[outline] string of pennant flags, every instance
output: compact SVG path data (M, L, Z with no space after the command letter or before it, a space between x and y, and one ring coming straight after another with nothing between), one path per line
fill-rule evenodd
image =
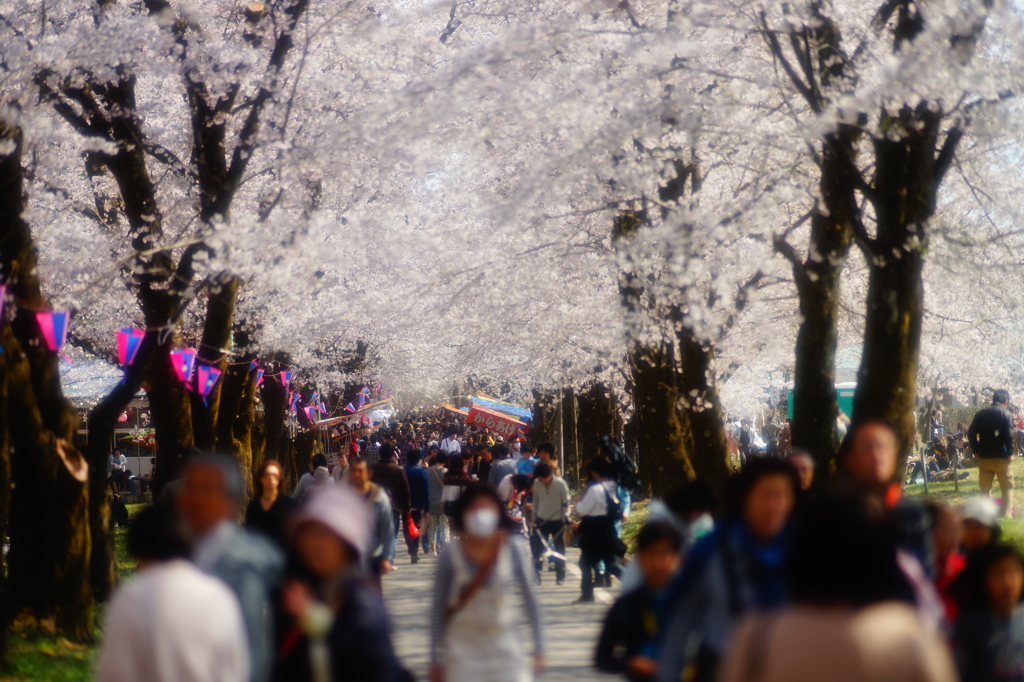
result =
M208 399L223 374L222 370L214 364L202 361L195 349L180 349L169 352L175 376L190 390L195 392L202 398L204 405L208 405ZM42 338L49 351L59 354L66 342L69 330L70 312L60 310L33 310ZM116 333L118 362L127 371L137 359L146 331L133 328L121 328ZM289 410L295 414L299 410L300 392L290 390L293 371L285 370L270 374L254 360L226 363L232 367L248 363L248 371L256 370L256 386L261 385L268 376L278 378L283 388L287 391ZM311 422L315 422L318 415L329 415L329 409L315 389L306 406L300 409ZM363 408L371 391L368 385L359 391L356 407L351 402L343 407L344 412L353 413ZM6 285L0 284L0 318L3 313L6 301ZM378 383L376 389L380 392L382 385Z

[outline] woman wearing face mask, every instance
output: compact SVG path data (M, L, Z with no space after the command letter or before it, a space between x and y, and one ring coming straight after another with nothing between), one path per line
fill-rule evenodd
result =
M487 484L475 483L466 488L460 499L454 522L461 535L438 560L432 614L431 659L431 682L528 682L543 668L543 638L540 612L530 575L528 549L522 537L508 534L511 525L496 494ZM528 660L518 636L512 597L516 585L531 626L534 642L533 662Z

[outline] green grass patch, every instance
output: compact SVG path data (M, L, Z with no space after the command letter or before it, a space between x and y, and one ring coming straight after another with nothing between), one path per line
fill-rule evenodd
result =
M103 633L97 627L95 644L83 644L72 642L53 632L52 628L42 627L35 624L16 624L9 635L8 646L8 667L0 673L0 682L15 680L27 682L87 682L92 679L95 663ZM115 528L115 555L119 579L128 580L137 568L137 563L127 550L127 528ZM130 518L134 518L147 504L143 504L126 504ZM102 614L102 604L97 611Z
M924 484L907 485L904 489L904 495L913 498L934 500L957 506L967 499L979 495L978 478L978 469L976 467L964 469L970 473L967 479L960 481L958 485L951 481L929 483L929 491L925 495ZM1014 517L1000 522L1004 539L1024 552L1024 515L1022 511L1020 493L1019 491L1014 500ZM1015 485L1024 482L1024 458L1015 458L1010 466ZM991 497L998 499L1001 495L998 481L994 481Z
M75 643L37 627L20 627L16 626L9 635L8 648L8 666L0 676L0 682L15 680L27 682L84 682L91 679L98 650L95 646Z
M622 538L627 546L627 552L631 554L635 553L636 547L636 537L646 521L649 511L650 499L633 501L632 505L631 512L627 521L623 523L622 532Z

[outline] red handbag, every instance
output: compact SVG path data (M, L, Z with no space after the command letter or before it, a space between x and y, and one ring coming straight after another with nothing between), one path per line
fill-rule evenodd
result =
M413 540L417 539L421 536L420 530L415 523L412 517L411 512L407 512L405 519L407 533L409 538Z

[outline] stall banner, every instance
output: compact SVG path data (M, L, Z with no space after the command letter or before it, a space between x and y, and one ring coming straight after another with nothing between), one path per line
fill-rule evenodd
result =
M521 432L525 432L527 428L526 424L503 414L488 409L474 403L469 412L467 419L467 425L481 426L509 439Z

